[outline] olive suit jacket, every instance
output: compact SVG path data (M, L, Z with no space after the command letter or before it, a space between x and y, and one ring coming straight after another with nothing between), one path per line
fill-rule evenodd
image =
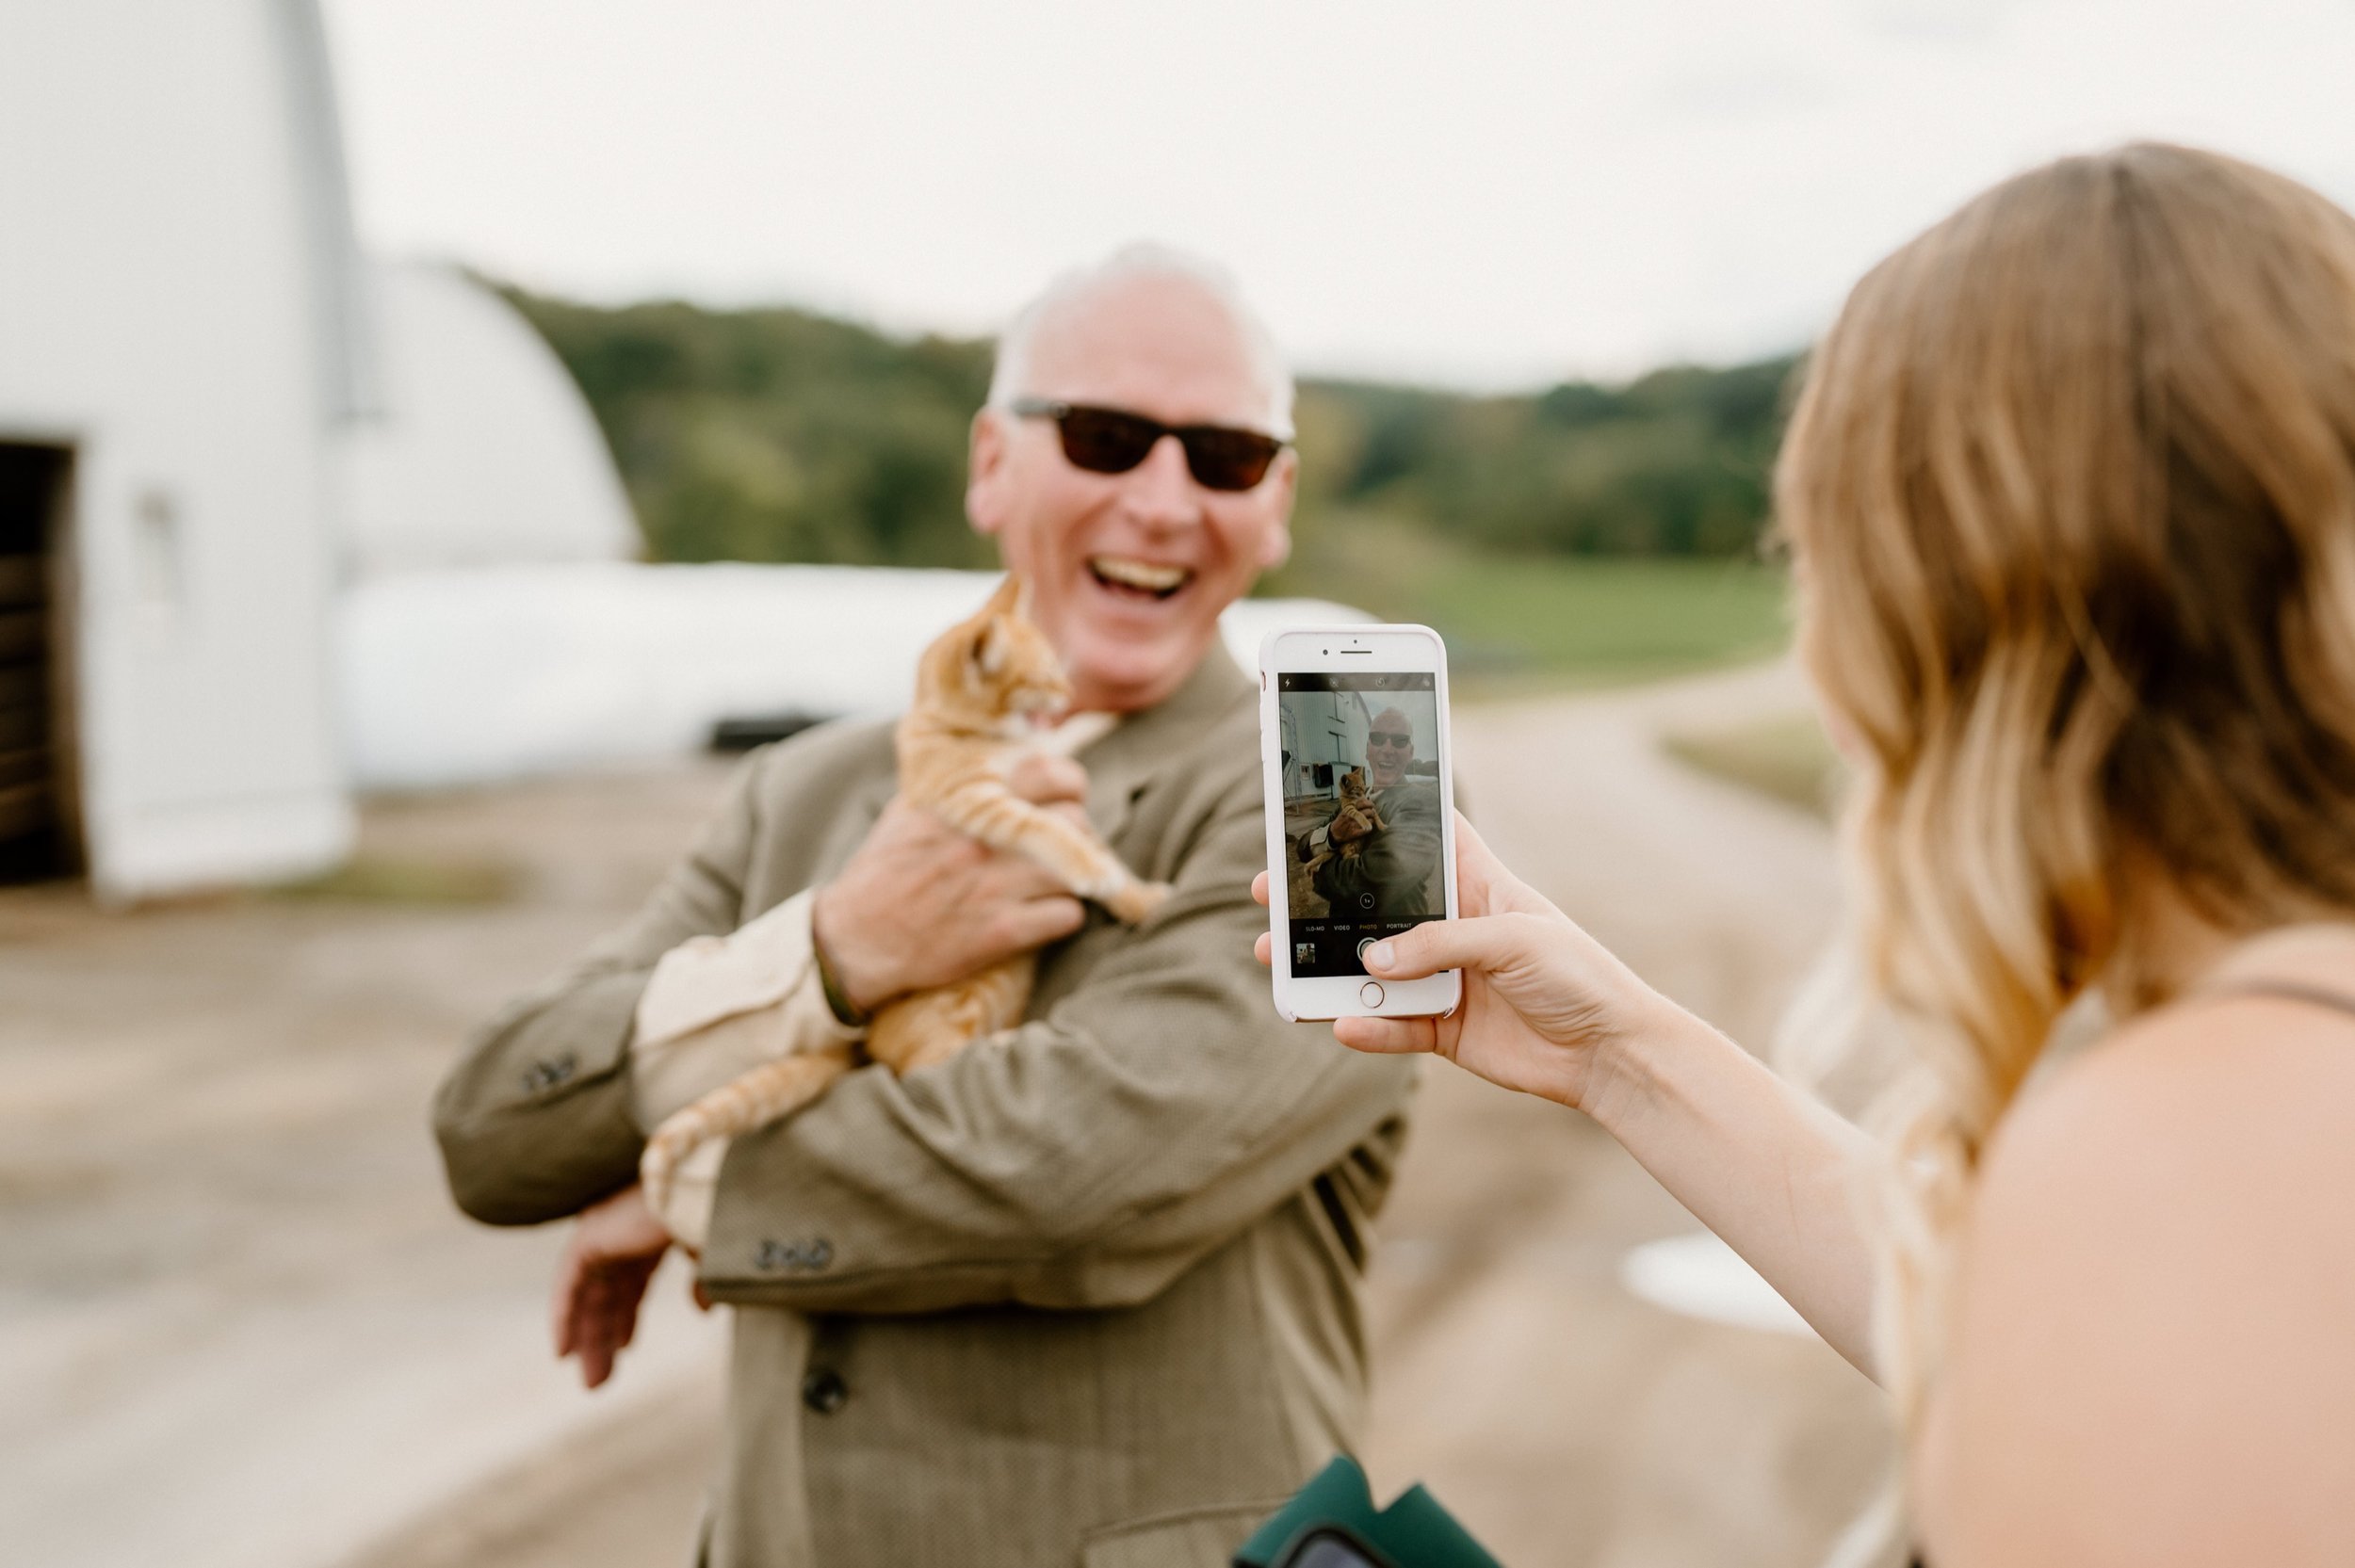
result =
M1355 1445L1366 1361L1356 1287L1402 1138L1411 1062L1345 1051L1323 1028L1281 1023L1250 947L1266 922L1247 888L1265 858L1253 691L1218 647L1177 693L1091 748L1089 816L1129 866L1176 889L1156 918L1133 931L1100 917L1044 954L1027 1024L904 1080L868 1066L795 1116L735 1139L723 1165L700 1280L711 1298L736 1307L724 1463L704 1530L706 1562L769 1568L1212 1568L1334 1452ZM637 915L565 975L506 1011L473 1041L437 1095L435 1125L458 1204L491 1224L532 1224L563 1217L632 1182L643 1134L630 1117L626 1059L635 1006L658 958L691 935L725 932L835 873L863 838L895 785L891 736L885 726L835 726L755 753L721 816Z

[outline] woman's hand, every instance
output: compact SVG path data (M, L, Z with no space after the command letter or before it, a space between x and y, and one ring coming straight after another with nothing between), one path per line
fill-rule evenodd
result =
M1591 1108L1620 1045L1684 1016L1541 896L1506 871L1459 813L1455 818L1460 919L1426 922L1367 949L1368 972L1384 978L1418 978L1451 967L1463 970L1464 998L1453 1016L1439 1019L1343 1018L1334 1024L1336 1038L1356 1050L1383 1053L1429 1051L1505 1088L1535 1093L1578 1108ZM1257 949L1261 962L1270 961L1271 940L1263 935ZM1264 874L1254 884L1255 898L1269 901Z
M1864 1136L1783 1081L1728 1039L1652 990L1553 906L1505 870L1459 815L1456 825L1459 920L1426 922L1367 949L1368 970L1386 978L1416 978L1453 967L1463 971L1463 1002L1449 1019L1341 1018L1333 1026L1340 1043L1366 1052L1432 1051L1502 1087L1541 1095L1593 1115L1672 1194L1750 1262L1837 1349L1869 1375L1874 1263L1852 1202L1863 1163L1876 1157ZM1253 888L1262 904L1269 896L1264 875ZM1257 951L1265 963L1273 946L1264 935Z

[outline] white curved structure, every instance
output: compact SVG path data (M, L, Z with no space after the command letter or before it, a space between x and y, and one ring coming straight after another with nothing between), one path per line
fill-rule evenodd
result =
M355 431L347 558L359 577L462 567L628 559L638 553L639 534L614 466L590 409L566 369L531 326L493 290L452 267L421 263L377 263L367 269L386 410Z
M0 7L0 842L14 851L56 838L55 870L83 865L106 897L301 872L336 860L351 832L329 671L331 472L336 433L365 399L350 234L323 39L310 0L77 0Z
M798 714L809 718L888 716L905 706L921 650L940 632L982 605L999 580L990 573L818 566L581 563L404 574L354 585L340 615L341 659L352 766L363 787L416 789L465 785L586 768L641 765L698 751L722 719ZM1265 631L1276 626L1366 621L1364 612L1319 601L1244 600L1228 608L1222 624L1229 653L1249 670Z

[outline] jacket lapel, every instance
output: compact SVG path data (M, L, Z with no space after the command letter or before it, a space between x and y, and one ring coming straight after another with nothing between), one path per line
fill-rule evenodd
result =
M1078 754L1090 775L1088 816L1101 836L1118 851L1140 801L1173 759L1189 755L1201 731L1229 713L1250 691L1250 682L1228 655L1222 641L1215 641L1185 683L1161 704L1128 717L1117 728Z

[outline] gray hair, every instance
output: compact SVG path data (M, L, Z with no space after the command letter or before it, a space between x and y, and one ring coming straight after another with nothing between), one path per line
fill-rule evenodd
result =
M1223 308L1242 339L1255 379L1265 394L1268 429L1288 440L1293 433L1294 381L1271 332L1242 295L1231 273L1214 262L1177 248L1151 242L1129 243L1096 264L1064 272L1015 316L999 338L988 398L990 407L1004 409L1031 390L1027 384L1033 344L1044 325L1078 305L1129 281L1144 278L1178 280L1198 286Z

